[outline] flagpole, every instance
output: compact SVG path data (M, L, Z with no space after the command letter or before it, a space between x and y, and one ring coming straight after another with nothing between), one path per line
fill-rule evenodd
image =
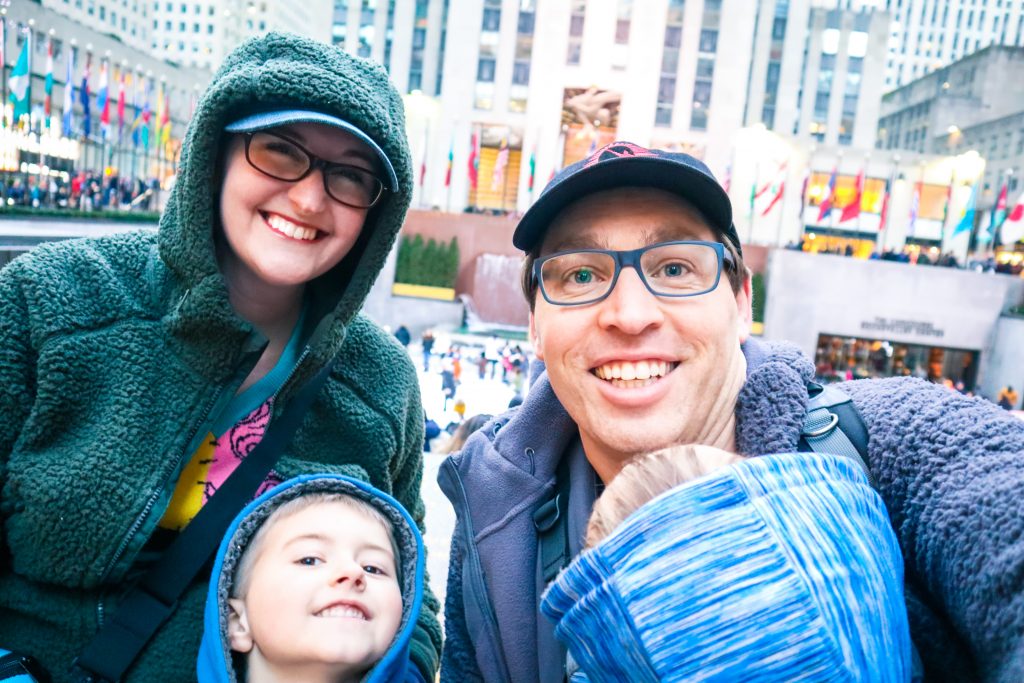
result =
M425 182L429 145L429 122L424 124L423 143L423 153L421 161L420 176L420 207L421 209L427 206L425 199L426 191Z
M6 33L7 29L6 16L0 15L0 92L2 92L2 100L0 100L0 129L4 128L6 123L7 89L6 62ZM5 171L5 188L10 184L7 182L7 174ZM2 0L0 0L0 4L6 8L6 3ZM0 197L0 199L5 199L5 197Z
M947 225L953 198L953 191L955 186L956 176L956 168L954 164L951 171L951 176L947 192L947 200L940 233L940 239L939 258L945 253L945 247L946 229Z
M754 227L754 206L758 183L759 181L759 171L760 165L759 162L755 164L755 177L752 185L749 203L748 226L748 233L747 244L752 244L753 231Z
M899 155L895 155L892 159L892 166L884 192L882 209L884 213L880 218L881 223L879 228L879 232L882 245L879 256L884 250L884 245L887 238L888 231L888 227L891 221L891 208L888 204L892 201L891 197L895 187L895 183L898 170Z
M780 200L779 213L779 217L777 223L776 239L775 242L776 247L782 247L782 228L784 220L785 208L785 198L784 198L786 178L785 175L782 180L782 185L780 188L780 193L784 194Z
M1007 190L1007 203L1005 212L998 224L993 231L992 238L992 251L995 256L996 246L1003 246L1002 231L1002 227L1005 222L1010 211L1010 207L1009 186L1014 172L1011 167L1006 170L1006 178L1005 183Z

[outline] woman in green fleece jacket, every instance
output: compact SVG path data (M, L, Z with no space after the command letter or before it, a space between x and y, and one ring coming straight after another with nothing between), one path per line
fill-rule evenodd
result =
M57 681L70 680L70 664L113 610L134 578L190 520L303 384L336 358L330 376L265 484L306 473L329 472L357 477L394 496L422 527L422 410L414 369L400 345L358 312L396 239L410 201L412 174L401 100L382 68L319 42L272 33L239 46L216 73L188 128L177 181L157 234L134 234L45 245L0 270L0 625L0 646L37 657ZM125 677L127 681L193 681L206 580L199 576ZM434 677L440 645L436 598L427 595L411 648L412 662L427 681Z

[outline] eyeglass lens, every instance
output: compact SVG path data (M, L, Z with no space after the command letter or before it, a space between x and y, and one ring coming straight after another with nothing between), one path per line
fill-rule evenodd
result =
M698 244L667 244L656 246L644 252L640 257L641 276L655 293L671 296L691 296L706 293L716 286L720 268L717 250L710 245ZM615 258L607 253L580 251L566 253L544 261L541 265L541 284L547 297L555 303L582 303L601 298L609 292L615 279Z
M258 132L251 135L247 150L247 157L251 165L265 174L281 180L298 181L306 176L314 162L310 154L296 144L285 138L265 132ZM353 166L320 162L326 191L334 199L344 204L359 208L369 208L378 200L382 191L382 182L369 171Z

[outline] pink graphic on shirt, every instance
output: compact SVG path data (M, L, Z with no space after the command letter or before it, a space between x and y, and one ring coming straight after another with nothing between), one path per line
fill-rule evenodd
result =
M237 423L216 441L213 460L210 464L204 484L203 504L205 504L234 470L262 439L271 415L272 398ZM254 497L258 496L281 482L281 478L272 469Z

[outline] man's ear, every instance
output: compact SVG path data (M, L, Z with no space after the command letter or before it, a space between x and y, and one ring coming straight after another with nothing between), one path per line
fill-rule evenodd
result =
M542 361L544 360L543 350L539 331L536 325L535 316L534 312L531 311L529 318L529 334L531 343L533 347L536 358Z
M752 324L752 274L749 268L747 268L745 277L740 291L736 293L736 302L738 314L737 323L737 330L740 344L742 344L749 338Z
M228 636L230 648L234 651L244 653L250 652L254 644L248 622L244 599L232 598L229 601Z

